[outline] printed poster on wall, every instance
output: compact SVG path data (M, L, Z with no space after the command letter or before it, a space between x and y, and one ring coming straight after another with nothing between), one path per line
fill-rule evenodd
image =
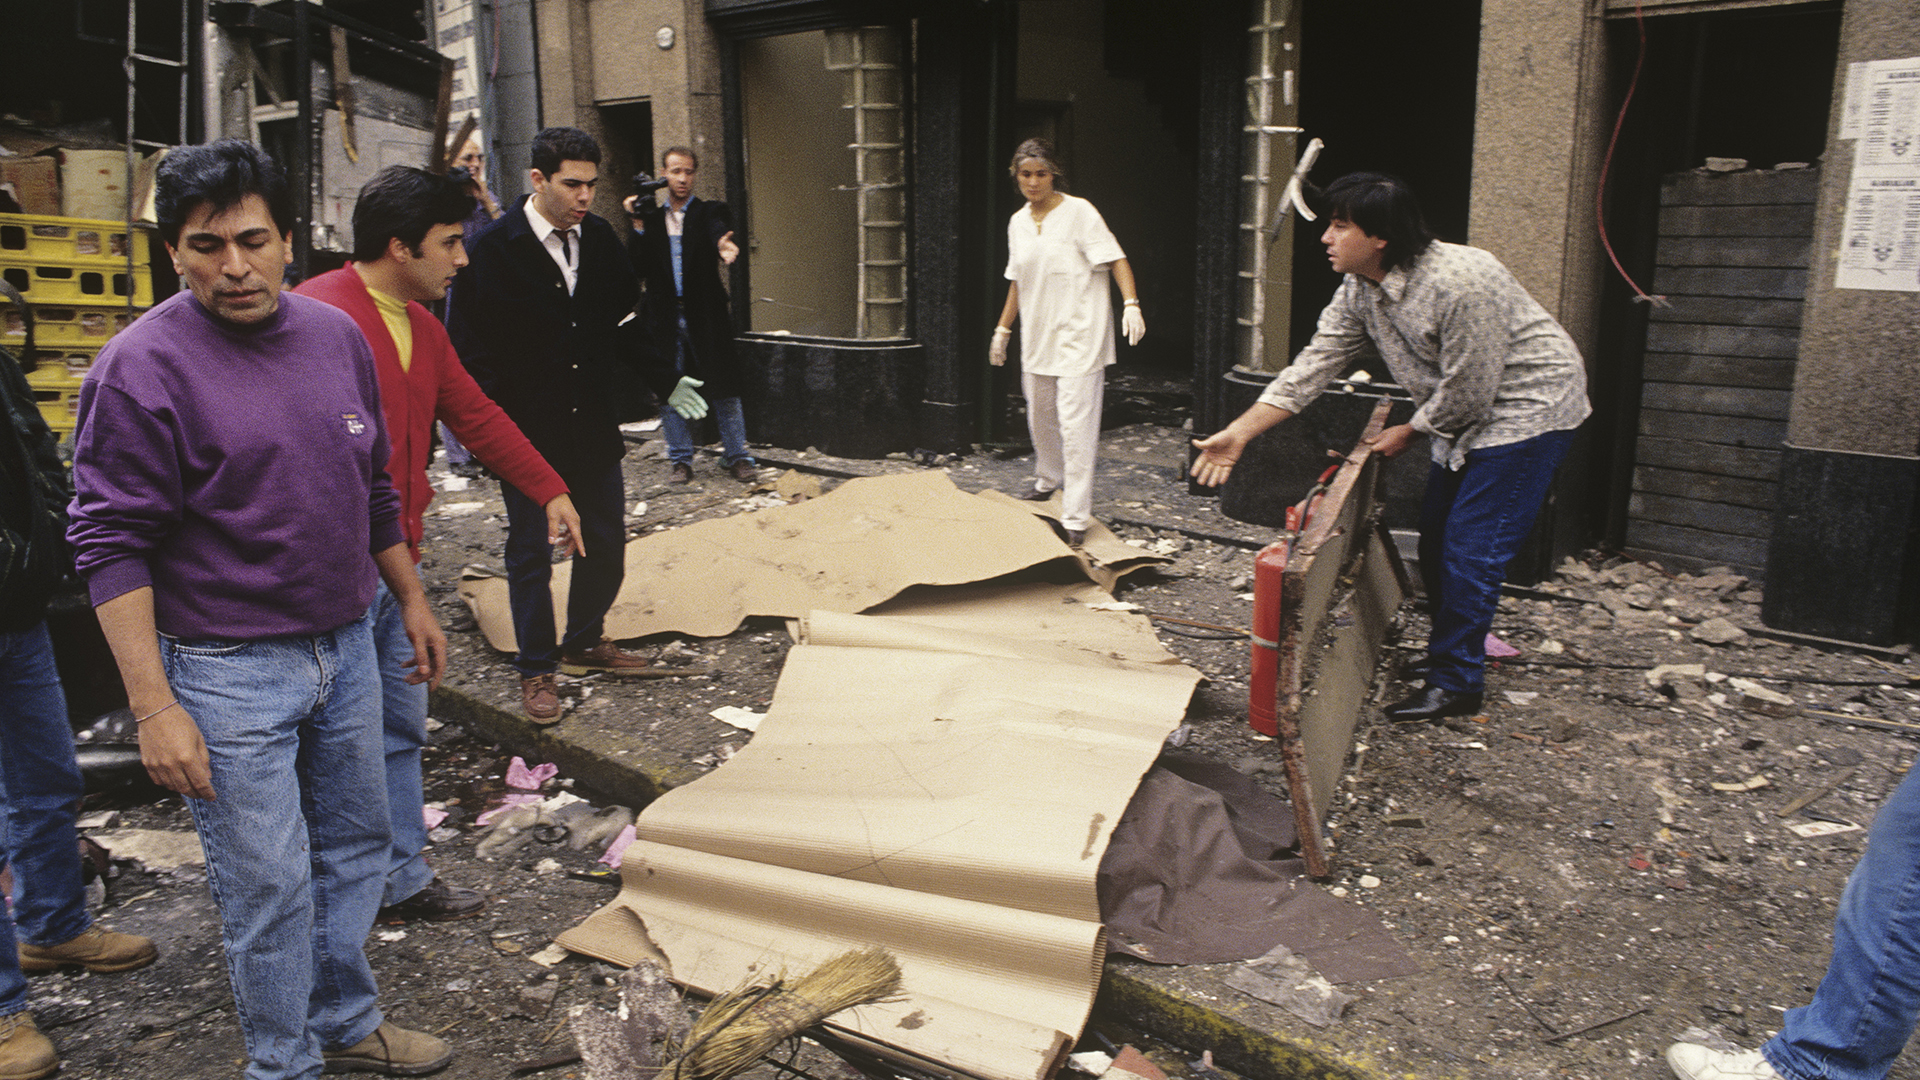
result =
M1850 68L1841 135L1856 138L1854 164L1847 201L1835 288L1920 292L1920 57L1856 64Z

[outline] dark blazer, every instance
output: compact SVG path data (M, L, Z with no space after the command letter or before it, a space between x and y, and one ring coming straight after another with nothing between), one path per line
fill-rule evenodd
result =
M733 347L734 333L727 294L721 283L722 268L716 247L720 238L732 229L727 205L693 198L689 201L683 225L683 296L691 345L686 373L706 382L699 392L708 399L742 397L743 381ZM642 317L670 373L673 365L673 345L678 334L676 298L664 207L653 203L641 219L644 231L629 230L628 243L633 262L643 282Z
M532 230L525 197L476 236L468 250L470 264L457 275L449 300L448 329L457 353L486 394L501 406L544 458L563 476L617 462L626 452L609 390L623 367L654 376L660 365L638 319L628 320L638 300L638 281L624 246L610 223L590 213L580 226L577 286L570 297L560 270Z

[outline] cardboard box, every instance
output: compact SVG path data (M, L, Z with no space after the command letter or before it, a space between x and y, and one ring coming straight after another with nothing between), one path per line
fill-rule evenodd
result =
M70 218L125 220L127 213L127 171L125 150L81 150L63 149L59 152L60 169L61 208L57 213Z
M26 214L56 215L60 213L61 203L57 161L52 156L27 156L23 157L0 157L0 184L8 184ZM115 216L124 218L124 212Z

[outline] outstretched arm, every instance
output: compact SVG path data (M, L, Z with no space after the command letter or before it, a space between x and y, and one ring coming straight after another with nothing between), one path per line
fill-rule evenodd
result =
M1295 415L1292 411L1261 402L1257 402L1226 427L1205 439L1192 441L1192 445L1202 452L1192 464L1191 473L1200 485L1211 487L1224 483L1249 442L1258 435Z

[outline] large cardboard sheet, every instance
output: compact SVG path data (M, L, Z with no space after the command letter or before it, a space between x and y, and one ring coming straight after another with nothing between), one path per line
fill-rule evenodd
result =
M820 498L644 535L627 543L624 585L605 621L607 635L622 641L668 631L704 637L730 634L750 615L797 617L815 610L859 612L916 584L944 585L985 581L1056 559L1077 558L1087 576L1109 588L1119 576L1140 566L1169 561L1124 544L1102 527L1093 528L1082 554L1067 547L1043 519L1048 505L1023 503L993 492L976 495L960 491L943 472L921 472L851 480ZM480 576L463 580L460 588L490 645L509 653L515 646L505 578ZM564 623L571 561L554 566L551 589L558 623Z
M722 768L660 798L641 815L617 900L559 939L569 948L615 962L632 962L650 940L668 955L675 980L705 993L729 989L766 968L799 971L847 947L876 943L895 952L904 971L904 999L840 1014L834 1024L910 1056L994 1080L1027 1080L1049 1074L1086 1021L1104 954L1095 877L1107 842L1139 781L1183 713L1199 675L1164 651L1142 617L1088 608L1107 594L1091 586L999 585L904 596L879 615L810 612L758 734Z

